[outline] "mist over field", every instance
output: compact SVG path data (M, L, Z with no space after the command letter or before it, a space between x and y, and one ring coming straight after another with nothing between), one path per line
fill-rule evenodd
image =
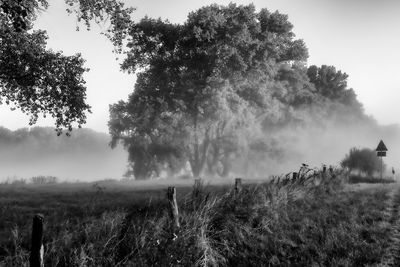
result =
M56 135L53 128L36 127L29 130L25 128L13 131L0 127L0 180L20 178L29 178L33 176L43 175L56 176L61 180L72 181L91 181L109 178L121 179L127 170L128 158L127 152L120 146L113 149L109 146L110 138L108 134L95 132L89 129L74 129L71 137ZM245 169L235 169L230 176L241 175L247 178L267 178L271 175L278 175L298 170L302 163L306 163L313 167L319 167L323 164L338 166L351 147L375 149L380 139L383 139L389 150L384 161L388 169L400 167L396 159L400 157L399 144L400 131L398 125L381 126L371 119L358 124L348 124L326 119L324 125L293 126L289 124L282 127L278 130L271 129L269 150L267 154L251 162L246 174Z
M321 167L322 164L331 165L339 167L340 163L351 148L367 148L375 150L381 138L388 148L387 157L382 158L387 166L387 171L393 167L397 170L400 166L400 162L396 161L400 156L400 152L398 148L400 144L400 129L398 125L381 126L372 120L367 122L350 124L330 121L326 122L326 125L308 125L307 127L295 128L288 126L282 129L274 138L279 146L276 152L271 154L277 156L270 159L270 164L266 161L265 168L273 174L286 173L290 171L296 171L302 163L306 163L313 167Z
M60 180L73 181L90 181L108 178L120 179L123 175L127 162L127 154L121 147L113 150L108 145L110 139L108 135L103 133L99 133L89 129L74 129L70 137L65 135L57 136L53 128L36 127L29 130L25 128L14 131L1 127L0 130L0 180L19 178L29 178L40 175L49 176L57 176Z
M130 20L133 9L122 10L118 15L118 27L110 31L108 36L117 51L122 53L120 69L136 76L131 93L122 100L109 104L109 134L95 132L88 129L74 130L71 137L59 136L50 128L36 128L11 131L4 128L0 129L0 178L17 177L27 178L38 175L49 175L71 181L88 181L109 178L121 178L125 173L128 178L140 180L159 178L210 177L230 178L238 176L249 178L265 178L298 170L303 162L312 168L325 165L339 166L341 161L352 147L374 149L382 138L389 149L386 165L396 169L400 167L395 160L400 153L396 151L400 134L399 126L381 126L371 117L367 115L355 91L348 86L348 73L331 65L313 65L308 62L310 52L305 41L297 37L288 15L264 7L260 9L253 5L231 4L225 6L216 4L202 7L188 14L185 23L174 24L167 20L145 17L137 21ZM40 58L33 58L31 63L37 67L37 72L23 66L24 55L37 48L40 53L52 55L52 51L46 51L46 37L44 33L37 33L37 42L29 41L32 36L20 35L26 39L16 40L13 35L6 34L9 54L2 64L7 72L3 79L5 85L3 94L7 104L32 113L32 124L41 112L56 118L55 127L58 132L85 124L90 106L86 98L84 59L79 55L73 57L74 66L64 65L65 75L55 74L48 77L59 63L73 59L59 56L59 61L49 61L44 70ZM31 95L30 87L53 89L34 92L44 94L37 98ZM29 73L16 78L10 73ZM36 72L43 74L47 79L40 79ZM55 97L48 92L61 93ZM35 83L44 80L44 85Z

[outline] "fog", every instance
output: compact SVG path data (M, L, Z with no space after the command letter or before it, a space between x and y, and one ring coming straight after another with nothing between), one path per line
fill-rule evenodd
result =
M270 157L266 160L262 171L268 174L281 174L298 170L302 163L306 163L311 167L320 167L324 164L339 167L341 161L352 147L361 148L369 148L375 150L381 138L388 148L387 156L383 159L389 170L392 166L399 171L400 165L398 159L400 155L399 147L400 143L400 129L397 125L383 126L379 125L371 120L371 121L358 124L349 124L331 121L325 121L325 125L321 126L309 125L294 128L288 125L279 131L275 133L273 139L275 140L277 148L275 153L270 153Z
M108 134L95 132L89 129L74 130L71 137L63 136L57 137L53 129L37 127L30 130L26 128L15 131L0 128L0 181L23 178L28 179L36 175L55 176L61 181L92 181L106 179L121 179L127 169L128 159L127 153L121 146L111 149L109 145L110 138ZM393 166L396 170L400 170L400 162L396 159L400 158L400 129L398 125L382 126L371 119L357 123L350 123L326 119L323 124L315 124L293 125L289 124L265 133L269 143L269 151L261 157L256 159L249 159L247 171L242 167L246 164L237 164L230 174L230 178L241 176L248 178L266 178L272 175L279 175L298 170L302 163L306 163L311 167L320 167L324 164L339 167L341 161L352 147L375 149L381 139L385 142L388 149L387 156L383 159L389 171Z
M123 176L127 162L127 153L120 147L112 150L108 145L109 141L109 135L102 133L98 133L88 129L74 129L71 137L63 136L58 137L53 129L47 128L36 127L30 130L26 129L21 129L14 131L10 131L4 128L0 128L0 180L15 179L24 178L28 180L32 177L41 175L46 176L55 176L61 181L89 181L113 178L114 179L119 179Z

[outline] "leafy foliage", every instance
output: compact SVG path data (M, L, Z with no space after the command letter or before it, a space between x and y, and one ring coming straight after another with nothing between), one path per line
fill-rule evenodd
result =
M61 53L46 49L47 40L46 31L32 31L33 22L37 13L47 8L49 3L45 0L24 0L20 1L0 0L0 103L5 102L12 105L12 109L18 108L23 112L31 115L30 124L34 124L40 114L44 116L49 115L56 119L55 123L58 134L64 129L72 130L72 126L75 122L80 126L86 122L86 112L90 112L90 107L86 102L86 89L82 74L89 69L84 68L84 61L79 54L72 56L66 56ZM94 1L86 0L66 0L71 7L68 12L76 11L78 20L84 20L88 26L91 20L99 21L105 19L105 15L110 16L111 26L107 33L109 38L113 41L115 45L122 42L124 25L133 9L125 9L123 4L115 0Z
M163 170L171 174L189 170L184 163L188 162L193 176L208 175L228 176L232 172L246 172L268 155L280 156L281 139L273 134L289 124L294 127L303 127L309 123L322 125L327 117L340 122L367 120L352 88L347 88L347 74L337 71L333 66L305 67L308 54L304 41L296 39L287 15L263 9L256 13L254 5L240 6L232 4L227 6L211 5L190 13L185 24L173 24L167 21L146 17L139 22L131 24L128 32L126 57L121 69L137 74L135 89L127 101L122 101L110 106L110 116L109 127L114 147L121 141L130 154L131 173L137 178L146 178L156 176Z
M322 65L320 68L314 65L308 68L307 73L311 83L313 83L319 95L338 102L344 105L352 107L355 112L362 113L362 107L358 100L356 99L356 95L353 89L347 88L347 81L348 75L339 71L333 66Z
M280 67L290 61L303 62L307 57L307 51L303 42L295 39L291 30L293 26L287 21L287 16L277 12L271 13L266 9L256 12L253 5L241 6L231 4L227 6L211 5L190 13L186 22L181 25L172 24L167 21L155 20L147 17L131 27L127 56L122 65L123 69L132 72L139 71L135 89L127 102L122 101L110 107L110 132L113 138L112 146L121 140L130 153L137 177L149 177L152 170L152 162L170 165L168 159L181 158L189 162L194 176L202 175L207 163L207 169L211 174L217 172L224 176L229 174L229 162L248 146L245 136L253 135L257 117L267 113L272 103L274 76ZM162 147L165 154L157 153L155 147ZM143 173L138 170L145 166L147 170Z
M34 124L38 118L38 114L49 114L56 119L56 125L60 131L63 126L71 131L73 122L77 121L79 125L86 123L85 111L90 111L90 106L85 102L86 96L86 89L82 75L87 69L83 68L84 61L79 54L74 56L65 56L58 52L56 53L45 48L47 37L43 31L22 34L13 32L0 31L1 38L0 43L1 48L0 61L0 101L4 100L8 104L12 103L17 108L24 112L32 115L30 124Z
M115 46L115 52L122 52L121 47L122 49L123 41L127 35L127 30L132 22L131 15L136 8L130 7L125 7L124 1L114 0L65 0L65 3L68 4L67 12L70 14L75 13L78 21L79 22L83 21L85 24L87 29L90 30L91 22L94 21L97 23L104 22L108 22L108 27L103 34L106 35ZM79 30L79 25L77 29Z
M37 12L44 9L48 7L48 3L47 0L21 0L17 1L9 0L0 0L0 19L1 25L8 28L12 27L15 31L20 32L28 30L32 25L32 20L34 20Z

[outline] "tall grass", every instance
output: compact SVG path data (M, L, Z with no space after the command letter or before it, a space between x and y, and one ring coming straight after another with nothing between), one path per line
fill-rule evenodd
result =
M342 175L338 171L330 175L323 175L319 173L302 172L295 181L288 176L276 178L266 184L245 186L241 192L229 190L222 194L214 192L200 183L192 191L179 200L181 227L177 230L172 227L165 200L152 200L125 210L104 212L101 216L87 216L78 221L63 221L56 225L46 225L45 249L45 265L50 266L264 266L268 265L277 266L358 266L379 263L382 255L388 246L389 225L385 223L388 219L383 210L389 194L385 191L353 193L342 191ZM27 266L29 239L26 235L23 239L16 231L10 239L6 252L0 259L0 265L11 266Z
M394 183L396 182L394 178L392 177L383 177L381 180L381 178L366 176L368 177L365 177L357 175L350 175L349 178L349 183L352 184L363 183L378 184L383 184Z

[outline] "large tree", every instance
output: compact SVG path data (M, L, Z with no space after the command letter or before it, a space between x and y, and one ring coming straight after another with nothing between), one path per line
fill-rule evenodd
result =
M153 164L168 165L170 160L177 157L189 162L194 176L202 175L207 164L208 171L227 175L229 171L229 163L243 148L248 146L249 137L254 134L254 124L272 111L275 79L280 66L305 61L307 57L307 50L303 42L294 38L293 27L286 16L277 12L271 13L266 8L257 13L253 5L241 6L231 4L227 6L210 5L189 14L187 21L183 24L174 24L158 19L145 18L130 28L127 57L121 67L125 70L136 72L138 76L134 91L127 102L122 101L110 107L111 116L109 124L113 146L121 141L129 152L136 177L148 177L151 173Z
M55 125L59 134L64 129L72 130L73 123L77 122L79 126L86 122L86 112L90 112L90 107L86 102L86 87L82 75L87 70L84 66L84 61L80 55L66 56L59 52L55 52L46 48L47 36L45 31L33 31L32 27L37 14L48 7L49 3L45 0L0 0L0 104L4 102L12 105L12 109L17 108L23 112L31 115L30 124L34 124L41 113L44 117L48 114L55 118ZM68 12L76 12L78 21L83 20L89 28L91 20L99 21L108 19L111 23L105 33L118 49L122 43L130 18L131 9L126 9L120 1L114 0L65 0L69 7Z

